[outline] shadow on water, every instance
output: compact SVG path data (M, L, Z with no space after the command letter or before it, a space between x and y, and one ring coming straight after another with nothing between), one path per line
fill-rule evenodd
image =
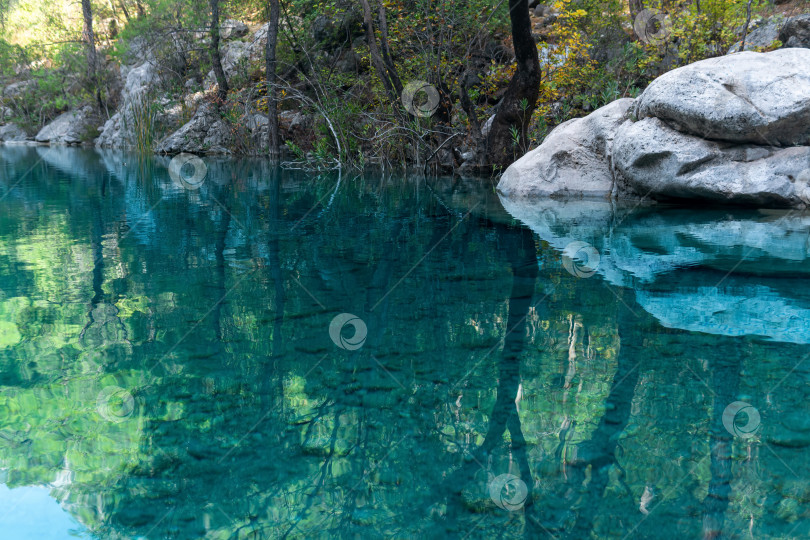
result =
M113 152L0 146L0 469L8 487L46 485L65 511L98 538L245 538L374 537L677 538L796 537L809 533L804 453L810 442L806 397L808 341L808 218L800 214L756 211L623 208L600 202L502 201L496 195L464 181L341 175L314 176L272 168L261 162L205 159L206 181L190 190L167 174L168 157L148 162Z

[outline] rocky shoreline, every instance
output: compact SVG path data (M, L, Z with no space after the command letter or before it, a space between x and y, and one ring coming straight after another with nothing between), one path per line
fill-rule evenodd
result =
M653 81L639 97L618 99L583 118L572 119L557 126L540 145L507 168L498 185L499 192L510 197L591 198L670 200L679 199L765 206L802 207L810 203L810 48L810 14L758 22L745 41L731 48L745 51L708 59L670 71ZM101 119L95 107L87 105L65 112L31 135L12 123L0 124L0 141L13 144L92 145L98 148L129 149L137 146L137 123L148 121L157 137L147 145L157 154L261 155L267 139L267 116L256 105L256 96L248 96L239 118L223 119L212 100L213 76L210 72L203 80L188 79L178 94L157 93L162 78L153 51L146 43L136 41L130 44L130 63L118 69L119 99L108 120ZM237 77L246 64L261 60L266 41L268 24L251 26L230 19L221 28L223 69L229 77ZM310 137L316 119L299 111L281 111L279 118L284 141ZM2 93L6 98L26 91L26 80L6 86ZM767 53L750 52L779 38L786 47ZM338 63L340 69L352 69L346 51ZM472 153L461 144L459 153L462 164Z
M153 145L155 154L175 154L181 152L218 155L232 154L238 145L233 128L216 114L211 101L212 89L216 85L211 72L203 81L187 80L182 93L176 97L157 90L161 83L158 62L148 44L136 39L130 46L131 63L121 66L117 75L120 94L117 107L108 120L101 119L94 107L86 106L65 112L43 127L34 135L28 134L18 126L10 123L0 125L0 142L9 143L94 146L98 148L129 149L136 147L136 125L144 108L160 137ZM251 32L248 26L240 21L228 20L221 24L222 54L223 68L229 77L235 76L248 60L255 62L262 60L267 37L268 24L259 25ZM237 123L245 130L238 134L246 138L246 143L260 147L267 138L267 116L254 108L248 107ZM281 129L290 132L308 121L303 115L285 111L280 114ZM16 83L3 89L5 98L25 88L16 88L24 83ZM88 140L87 133L97 129L98 135ZM198 36L198 40L204 40L206 36Z

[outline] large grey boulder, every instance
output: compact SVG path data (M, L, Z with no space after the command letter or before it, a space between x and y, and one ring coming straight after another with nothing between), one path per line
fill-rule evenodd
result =
M160 154L177 154L183 152L201 154L205 153L214 154L230 154L229 148L232 142L232 135L230 127L226 121L220 118L215 105L208 103L203 103L190 121L159 143L155 151Z
M6 124L1 126L0 127L0 141L9 142L21 142L27 140L28 138L27 134L15 124Z
M630 100L619 100L585 118L568 121L553 131L542 144L507 169L498 186L500 193L514 197L550 197L571 198L609 195L615 197L660 200L686 199L748 205L805 207L810 204L810 49L784 49L767 53L745 52L703 61L671 71L652 82L628 111Z
M752 145L736 145L703 139L674 130L658 118L649 118L638 122L628 122L617 131L613 147L613 161L619 186L624 190L655 199L675 198L713 200L726 203L772 206L801 206L810 203L810 146L783 148Z
M637 100L636 115L639 119L655 117L665 120L678 129L701 137L733 142L791 146L810 143L810 50L790 48L764 53L747 52L700 61L666 73L652 82Z
M810 48L810 14L804 14L788 19L779 32L779 38L785 48Z
M608 197L613 187L613 178L610 168L611 144L616 131L625 120L627 112L633 103L634 99L620 99L593 112L585 118L569 120L553 130L539 147L531 151L509 166L502 176L498 185L499 192L507 196L528 197L546 196L551 197Z
M97 122L92 106L86 106L82 108L64 113L42 128L35 137L35 141L45 143L70 145L79 144L88 139L88 135Z

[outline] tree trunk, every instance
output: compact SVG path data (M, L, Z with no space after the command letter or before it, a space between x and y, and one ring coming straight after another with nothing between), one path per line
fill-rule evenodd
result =
M509 0L511 26L517 70L510 83L499 106L487 138L487 160L489 165L505 167L512 163L527 147L527 129L538 100L541 75L536 44L531 34L531 23L528 7L528 0ZM513 130L517 130L518 140L513 139Z
M467 83L468 79L469 70L465 70L459 79L460 95L460 104L462 108L467 115L472 133L471 135L474 142L476 156L483 157L486 153L486 139L482 134L482 127L477 117L474 106L469 96Z
M380 37L382 57L387 70L387 73L398 96L400 97L404 88L399 77L392 59L389 45L387 20L384 1L380 0L378 15L378 20L380 27Z
M634 22L636 18L645 8L644 4L644 0L629 0L629 9L631 18L631 22L635 23Z
M211 14L210 36L211 38L211 50L210 48L213 69L216 79L218 87L217 97L218 101L218 105L225 102L229 88L225 74L222 66L219 45L220 38L219 15L219 0L210 0Z
M92 9L90 0L81 0L83 19L84 23L83 28L83 39L86 43L88 68L88 77L91 81L95 81L96 69L96 53L92 17Z
M131 18L125 2L124 0L120 0L119 4L128 22L132 19Z
M398 92L394 82L399 80L394 71L393 77L389 77L389 73L378 46L374 30L372 14L368 0L360 0L363 9L364 17L363 21L371 59L371 62L383 84L391 102L396 103L400 98L401 90ZM398 87L402 88L401 82Z
M268 111L268 133L269 139L268 156L271 161L277 162L280 157L279 129L277 107L276 68L276 51L279 22L279 0L270 0L270 18L265 53L267 87L266 92Z
M745 51L745 45L748 34L748 29L750 24L752 11L752 0L748 0L746 8L746 20L744 26L739 52Z
M103 111L103 105L101 99L97 70L97 57L95 45L92 16L92 8L90 0L81 0L83 19L83 40L85 41L87 49L88 79L94 90L97 102L99 108L99 112Z

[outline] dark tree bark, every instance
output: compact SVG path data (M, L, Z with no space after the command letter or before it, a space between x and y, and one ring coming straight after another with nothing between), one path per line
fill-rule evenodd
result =
M363 21L371 58L371 62L378 76L381 80L392 103L396 103L400 98L403 87L393 65L387 65L382 55L376 39L373 22L372 13L368 0L360 0L363 9L364 17ZM385 15L383 7L381 6L380 15L384 20ZM387 50L387 41L385 41L384 46Z
M92 8L90 0L81 0L83 19L83 41L85 42L87 50L88 76L91 80L95 80L96 60L97 62L92 17Z
M752 11L752 0L748 0L746 8L746 21L744 25L743 32L739 51L745 51L745 45L748 33L748 29L750 24Z
M219 0L210 0L211 16L210 32L211 42L210 50L213 70L217 81L218 89L217 96L219 104L224 103L229 89L226 77L222 66L219 46L220 36L219 13Z
M119 4L128 22L129 20L130 22L131 18L129 12L124 1L125 0L120 0Z
M631 18L631 22L634 22L636 18L645 8L644 4L644 0L629 0L629 9Z
M227 238L231 225L232 218L230 185L229 183L224 199L225 203L223 206L225 211L221 222L221 226L216 234L215 247L216 272L215 295L217 302L213 310L213 320L217 339L221 344L225 339L225 331L222 319L222 309L224 301L218 299L223 299L227 296L226 279L226 270L227 264L224 253L227 248Z
M266 92L268 111L268 133L269 139L268 156L271 161L278 161L280 157L279 129L277 107L277 90L275 86L276 78L276 51L279 22L279 0L270 0L270 18L265 53L267 87Z
M95 92L97 102L100 113L103 109L103 105L101 99L97 69L97 56L96 52L92 16L92 8L90 0L81 0L83 19L83 40L85 41L87 50L88 78Z
M380 37L382 57L389 77L393 86L400 97L404 88L399 77L393 62L389 44L387 20L384 2L381 0L379 5L378 16L378 20L380 27Z
M283 350L282 333L285 301L286 299L280 257L280 247L278 235L272 235L268 248L268 267L274 286L275 310L272 336L273 346L272 353L275 358L280 356ZM270 187L269 192L270 198L268 206L268 218L274 226L282 216L281 207L281 186L280 169L273 164L270 173Z
M506 167L527 148L527 129L538 100L541 74L536 44L531 33L531 23L528 7L528 0L509 0L511 26L517 70L510 83L499 106L488 135L487 144L487 160L490 165ZM515 147L512 135L512 129L517 129L519 133L518 148Z
M470 99L468 92L469 88L467 83L469 71L467 69L459 79L460 95L460 104L469 119L472 135L476 150L476 155L481 156L485 155L486 151L486 140L481 131L482 128L475 112L474 105Z
M578 514L567 538L588 538L593 536L594 517L604 498L613 466L619 465L617 451L620 436L629 423L636 388L642 370L641 363L648 353L633 326L639 323L634 315L630 318L630 308L625 312L618 313L618 335L620 343L616 370L605 403L605 410L590 438L577 444L568 470L567 490L571 497L579 497L585 504ZM630 306L636 305L633 293L623 294L620 300ZM563 448L562 443L558 450ZM590 467L590 479L588 473Z
M528 460L525 438L522 431L516 403L521 380L520 373L521 357L526 345L527 317L534 304L543 317L545 307L543 302L532 304L536 281L539 273L533 233L529 229L509 227L503 224L491 222L486 226L496 228L500 249L509 259L513 275L503 347L498 363L497 396L490 417L487 432L481 446L469 449L473 459L467 460L457 469L446 476L442 482L434 484L435 494L430 498L431 504L449 495L457 500L454 504L448 504L445 519L449 522L458 518L459 509L463 508L460 502L461 486L467 485L489 460L495 448L503 443L505 431L509 430L510 447L519 469L519 474L528 489L525 507L526 519L526 538L540 538L543 534L535 527L538 522L532 496L533 482Z
M10 10L10 0L0 0L0 28L5 29L6 22L8 14Z

